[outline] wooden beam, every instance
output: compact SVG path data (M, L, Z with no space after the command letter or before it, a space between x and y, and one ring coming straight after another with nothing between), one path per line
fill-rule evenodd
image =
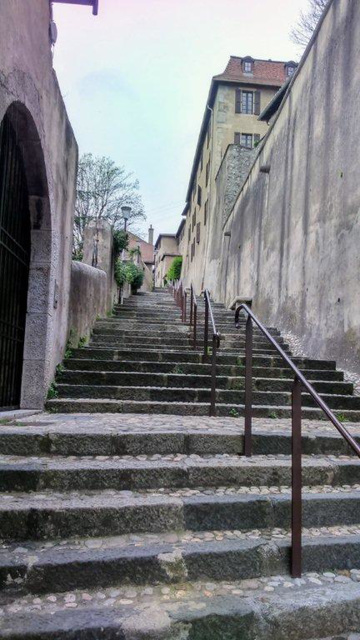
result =
M93 8L93 15L98 15L98 0L52 0L52 2L57 3L73 4L75 5L92 6Z

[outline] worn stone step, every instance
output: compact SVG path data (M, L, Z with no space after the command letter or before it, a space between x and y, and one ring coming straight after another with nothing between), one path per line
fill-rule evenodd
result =
M38 593L61 592L77 589L90 589L120 585L139 585L174 584L191 580L225 580L232 581L271 576L288 575L290 570L290 535L284 530L269 530L263 538L258 531L241 532L237 531L196 532L188 531L181 533L129 535L90 539L70 539L59 545L55 540L53 545L30 541L21 544L3 545L0 557L0 585L2 589L13 580L21 584L21 592ZM310 529L303 531L303 570L316 573L341 570L360 566L360 527L348 527L349 533L343 533L337 528L329 528L322 531Z
M133 416L109 416L85 417L81 423L78 415L73 423L61 419L57 422L45 422L39 421L34 423L11 426L2 425L0 437L0 455L40 456L52 454L63 456L102 456L188 454L243 454L243 420L227 418L206 418L206 425L194 427L192 418L184 417L180 424L170 416L163 418L149 415L147 421L145 430L142 417L135 421ZM303 425L302 452L306 455L347 455L352 454L344 439L337 433L336 429L324 422L313 426ZM280 421L271 421L271 429L267 421L254 419L253 450L255 455L283 454L291 455L291 434L289 426ZM352 430L354 438L360 443L360 435Z
M98 385L134 386L181 387L203 388L211 385L211 372L209 368L206 375L183 373L160 373L152 372L146 373L133 371L129 372L84 371L80 370L64 371L58 376L57 381L63 384ZM291 391L294 381L290 378L260 378L253 376L253 389L261 391ZM312 384L318 393L339 394L350 395L353 391L352 383L313 380ZM216 384L218 389L244 390L245 386L244 370L241 376L229 377L217 375Z
M37 608L35 616L33 597L5 601L3 621L0 637L9 640L118 640L214 640L288 640L309 640L326 635L331 638L357 640L352 632L360 628L360 597L358 584L350 579L346 584L329 581L322 574L315 585L310 574L300 583L279 578L275 588L270 586L274 581L270 577L263 582L251 580L212 584L208 590L206 581L185 582L163 594L161 586L150 589L121 587L84 591L70 591L49 600L46 595L36 598ZM288 588L289 581L293 588Z
M97 385L66 384L58 383L57 388L58 396L64 398L90 398L146 401L203 403L210 402L211 396L210 384L208 388L135 386ZM265 391L253 390L253 405L291 406L291 391ZM360 397L356 396L338 395L321 393L321 397L331 409L360 411ZM234 403L243 404L245 400L245 390L216 389L216 402L230 404ZM302 403L304 407L317 407L316 403L308 393L302 393Z
M137 490L147 488L187 488L225 486L279 486L291 484L291 459L289 455L276 459L272 456L254 456L250 459L243 456L219 455L215 456L188 456L181 453L167 456L143 456L141 460L136 457L79 457L75 459L62 456L48 457L2 456L0 460L0 491L41 491L48 489L63 491L112 489L121 490ZM334 457L320 456L303 456L302 465L303 484L307 486L325 485L332 486L360 483L360 462L354 457L347 460L334 460Z
M121 334L111 333L94 333L91 338L90 345L96 345L100 344L104 345L123 344L124 346L129 345L143 346L150 349L159 345L163 348L172 346L177 347L184 347L190 350L192 343L192 339L190 335L182 334L179 333L174 335L167 333L158 336L152 335L148 335L138 336L130 334L125 336ZM233 340L222 340L220 346L221 351L234 350L244 351L245 347L245 341L237 338ZM276 352L276 347L265 340L259 339L254 340L253 347L253 352L258 352L269 353ZM280 345L285 352L290 352L289 347L285 342ZM198 348L203 347L204 341L200 337L197 341Z
M46 406L49 411L55 413L127 413L154 414L186 416L209 416L210 402L172 402L123 400L80 398L73 398L59 398L46 401ZM261 405L253 404L253 416L261 418L291 418L292 413L291 406ZM233 404L216 403L216 416L240 418L245 415L245 408L243 404ZM360 411L352 410L335 410L334 414L344 421L355 422L360 421ZM302 411L303 418L309 420L326 418L320 408L312 408L303 406Z
M72 350L72 357L89 359L124 360L132 359L139 354L139 359L150 361L177 362L202 363L203 355L202 351L189 350L184 352L176 349L170 349L162 351L146 348L147 349L117 347L105 348L92 346ZM306 358L300 358L294 357L293 360L297 367L311 369L336 371L336 361L315 360ZM268 354L261 355L255 354L253 358L253 366L274 367L276 368L284 366L284 362L279 356ZM245 366L245 356L237 353L231 354L226 354L220 352L217 357L218 364Z
M160 362L137 360L120 361L108 360L98 360L75 358L70 358L65 361L64 365L66 371L108 371L117 372L168 373L172 374L177 373L181 373L189 375L210 375L211 371L211 363L188 363ZM330 381L341 382L345 379L342 371L305 369L301 367L302 372L309 381ZM290 369L272 367L270 371L265 367L253 367L252 370L254 378L260 377L264 377L270 374L271 378L288 378L290 374ZM216 365L217 376L244 377L246 368L234 365Z
M33 540L78 537L97 537L135 533L153 533L189 529L196 531L290 528L291 511L290 488L281 494L268 489L262 496L259 489L246 488L234 489L232 494L230 487L227 494L224 488L218 491L179 489L175 491L116 491L56 492L0 494L0 536L5 540ZM314 489L311 493L303 490L303 527L324 527L342 525L357 525L360 503L360 490L334 490L326 493Z

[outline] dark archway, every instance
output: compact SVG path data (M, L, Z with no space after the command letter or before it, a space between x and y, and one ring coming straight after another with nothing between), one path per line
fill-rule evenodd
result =
M0 408L17 408L20 404L24 345L30 258L30 222L28 190L23 160L14 128L6 115L0 126L0 319Z
M49 359L49 323L50 313L49 296L51 273L51 254L52 246L50 204L43 149L35 123L29 111L22 103L15 102L10 105L1 124L2 128L10 131L23 180L21 214L8 209L8 216L16 218L20 226L19 233L28 248L28 274L27 283L23 280L21 287L21 312L19 317L24 318L24 325L22 329L22 344L18 349L16 370L11 372L15 386L11 404L2 406L19 406L23 408L42 408L45 393ZM7 282L13 278L12 269L3 275ZM12 194L17 193L19 189L17 183L12 185ZM13 297L20 298L17 292L13 291ZM4 175L4 167L0 167L0 174ZM0 303L4 308L4 299L0 298Z

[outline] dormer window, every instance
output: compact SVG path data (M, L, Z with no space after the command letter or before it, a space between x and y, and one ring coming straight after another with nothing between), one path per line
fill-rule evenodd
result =
M244 72L247 73L251 73L252 71L252 62L250 61L245 61L244 64Z
M293 76L297 67L297 65L295 62L291 61L285 64L286 77L289 78Z

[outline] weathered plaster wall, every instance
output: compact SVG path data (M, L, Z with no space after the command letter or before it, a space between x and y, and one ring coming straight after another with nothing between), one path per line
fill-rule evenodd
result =
M32 232L32 246L22 389L22 408L40 408L55 369L62 357L67 338L71 262L72 224L74 207L77 154L77 146L66 112L53 68L49 35L50 8L48 0L38 0L32 2L21 0L1 0L0 11L0 122L7 112L17 133L22 148L29 186Z
M89 338L94 324L98 316L104 317L108 309L107 303L108 295L107 275L102 269L95 268L81 262L73 261L71 267L71 282L69 312L70 344L74 347L78 346L79 339L84 337Z
M205 272L205 282L218 299L229 303L236 294L253 297L255 311L265 321L299 337L308 355L334 358L349 370L360 371L360 190L358 154L360 127L359 109L360 91L360 68L357 63L360 52L360 3L356 0L333 0L291 85L282 107L255 162L248 178L226 223L222 226L219 214L213 222ZM270 164L270 174L262 173L259 168ZM218 192L218 208L224 195Z

